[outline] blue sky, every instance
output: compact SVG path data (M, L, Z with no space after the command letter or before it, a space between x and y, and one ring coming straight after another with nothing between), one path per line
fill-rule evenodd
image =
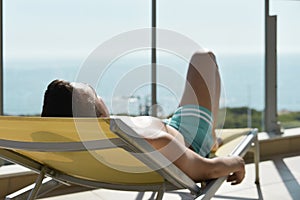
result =
M107 1L99 0L4 0L4 54L7 59L19 59L48 58L54 56L58 58L84 58L101 43L120 33L150 26L150 14L151 4L150 0L113 0ZM200 45L206 48L211 49L220 54L237 53L263 53L264 31L264 0L191 0L187 1L177 0L158 0L158 27L175 31L185 35L195 41ZM278 53L300 53L300 11L300 1L274 0L270 2L271 9L270 13L278 15Z

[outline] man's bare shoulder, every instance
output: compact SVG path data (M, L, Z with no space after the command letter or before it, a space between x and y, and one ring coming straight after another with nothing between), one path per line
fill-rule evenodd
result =
M165 124L161 119L150 116L140 116L136 117L122 116L123 117L118 117L121 119L138 134L146 138L153 138L157 137L162 136L165 134L170 134L177 138L178 139L184 144L184 140L181 134L175 129Z

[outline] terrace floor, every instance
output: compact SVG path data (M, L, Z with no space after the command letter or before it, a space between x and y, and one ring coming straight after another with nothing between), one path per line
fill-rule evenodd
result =
M287 200L291 199L296 200L300 199L300 153L296 154L289 154L274 156L270 160L262 161L260 164L260 185L254 185L254 174L255 176L254 164L247 164L246 167L247 174L245 180L240 185L232 186L225 182L218 191L213 199L249 200L259 199L270 200ZM44 200L75 200L79 199L112 200L117 199L140 200L146 200L153 199L153 195L152 192L147 192L143 193L133 192L116 191L103 189L98 189L96 190L88 191L52 197L44 198ZM174 192L166 192L163 199L186 200L192 199L192 197L186 189Z

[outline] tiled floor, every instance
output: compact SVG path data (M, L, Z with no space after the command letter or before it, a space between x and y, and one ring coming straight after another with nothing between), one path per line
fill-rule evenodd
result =
M264 161L260 163L260 185L254 185L254 178L255 174L254 172L254 164L247 164L246 169L247 172L245 180L240 185L232 186L225 182L218 191L213 199L220 200L218 199L247 200L261 199L268 200L296 200L300 199L300 151L298 155L280 155L272 158L272 160ZM143 193L131 192L123 192L101 189L96 190L47 198L47 200L78 200L85 199L108 200L122 199L135 200L146 200L153 199L153 194L150 192ZM181 191L171 192L166 193L163 199L186 200L193 199L186 189Z

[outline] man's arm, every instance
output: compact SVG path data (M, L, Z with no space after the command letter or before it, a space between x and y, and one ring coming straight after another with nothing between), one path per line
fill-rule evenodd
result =
M175 138L171 135L167 133L163 134L163 131L158 137L149 139L145 138L153 147L159 151L192 179L197 182L221 177L228 176L227 180L233 184L237 184L241 182L244 178L245 174L245 164L243 158L238 156L224 157L219 157L211 159L205 158L196 153L190 149L186 147Z

